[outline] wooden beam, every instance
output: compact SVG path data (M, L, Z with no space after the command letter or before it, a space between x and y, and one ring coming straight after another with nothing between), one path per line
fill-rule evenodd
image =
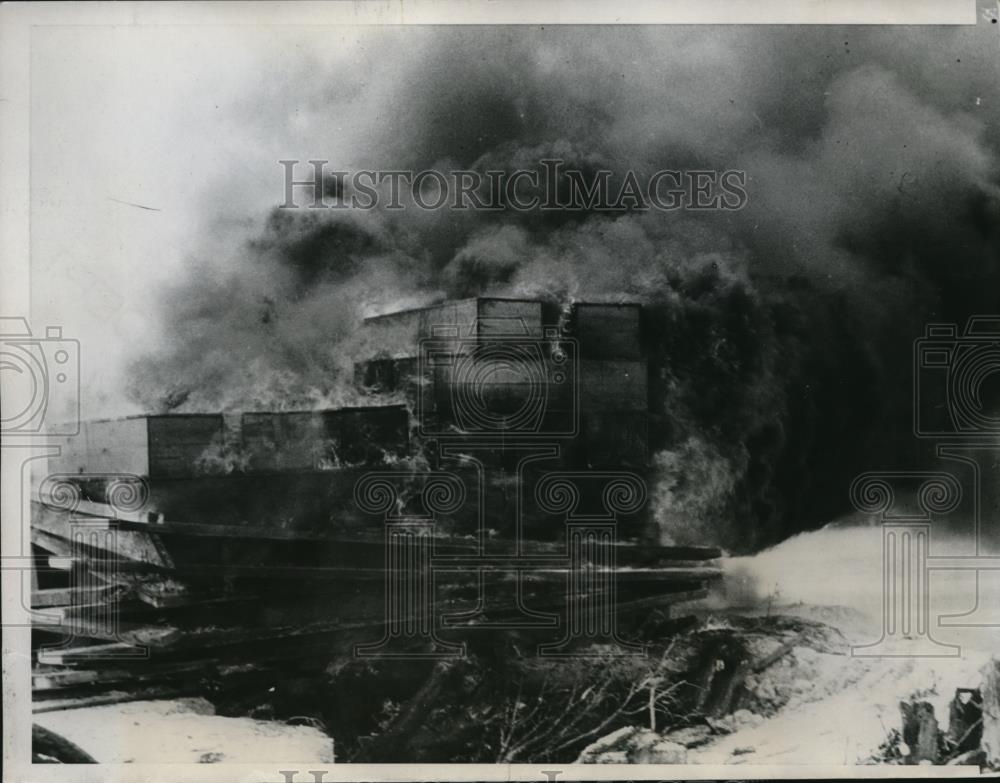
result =
M157 540L152 532L132 530L120 530L110 527L110 520L98 517L88 518L64 512L60 513L43 507L42 512L33 514L31 525L33 541L36 533L43 533L50 537L64 540L72 547L85 547L94 552L112 553L115 558L145 563L158 568L172 568L174 564L166 550Z
M121 657L137 651L135 646L120 642L60 648L55 646L40 649L38 653L38 659L40 663L55 665L65 665L77 663L92 663L99 658L105 660L117 657Z
M138 690L124 691L117 691L91 696L71 698L48 701L35 701L32 705L32 714L37 714L128 702L158 699L168 699L198 693L200 689L199 684L193 682L185 685L176 685L149 687Z
M90 599L95 597L121 599L120 592L128 590L124 585L109 585L100 587L80 587L54 588L32 591L31 604L32 608L41 608L57 606L67 606L76 603L87 603Z

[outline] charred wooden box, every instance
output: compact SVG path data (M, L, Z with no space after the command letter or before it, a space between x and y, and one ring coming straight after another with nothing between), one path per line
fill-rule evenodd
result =
M123 482L142 480L143 504L124 516L223 525L258 525L303 530L327 530L336 525L349 527L356 516L350 502L356 481L372 468L390 464L407 455L409 447L409 417L405 405L303 412L257 412L238 415L162 415L83 423L79 435L63 439L61 453L48 461L48 478L76 486L81 500L111 505L107 512L118 516L111 493ZM43 479L39 491L42 502L52 502Z
M648 367L641 348L641 307L636 304L578 303L565 312L539 301L477 298L371 318L365 322L372 347L379 346L371 358L355 366L357 384L377 392L402 392L414 403L418 430L424 436L456 439L464 436L545 437L558 440L568 461L591 466L644 465L647 459Z
M407 453L409 421L405 405L297 412L252 412L233 416L218 414L173 414L84 422L78 435L62 438L60 454L49 459L49 472L64 474L129 474L149 479L182 479L236 473L262 473L335 469L344 466L369 465L397 459Z
M125 473L147 478L181 478L204 474L203 461L223 439L224 423L222 414L172 414L129 417L121 419L83 422L77 435L61 438L60 455L49 458L49 473L78 474Z
M408 442L408 414L404 405L374 408L350 408L309 412L272 413L268 412L245 413L242 417L242 442L249 472L274 472L312 470L326 470L359 465L375 465L405 456Z

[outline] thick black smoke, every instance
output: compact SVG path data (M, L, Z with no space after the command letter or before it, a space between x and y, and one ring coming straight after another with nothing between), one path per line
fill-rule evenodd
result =
M205 256L166 302L171 337L163 352L137 363L135 397L147 406L185 410L333 404L352 401L349 383L361 316L456 295L484 294L643 302L653 379L656 512L667 540L714 538L735 549L755 548L826 521L845 508L848 482L861 469L922 459L910 435L911 345L927 321L955 321L1000 308L1000 58L1000 26L984 22L974 28L603 28L406 30L374 34L362 60L345 70L322 72L311 62L280 77L261 75L269 94L314 119L313 146L287 154L298 159L323 158L326 134L350 124L358 141L335 169L513 169L560 157L569 169L650 172L660 169L745 169L749 203L741 212L632 212L319 211L278 209L223 261ZM275 164L275 202L282 198L281 170Z

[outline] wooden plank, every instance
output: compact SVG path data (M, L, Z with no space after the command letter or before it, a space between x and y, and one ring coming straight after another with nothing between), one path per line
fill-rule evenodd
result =
M176 568L178 574L202 575L212 573L222 576L248 579L335 580L382 581L388 572L383 568L355 568L339 566L278 566L256 565L225 565L214 563L186 563ZM501 565L492 565L486 560L461 563L433 560L433 567L438 580L456 579L463 573L509 574L513 578L515 572L520 571L526 580L558 582L565 579L570 572L569 565L561 566L536 567L508 565L505 560ZM668 568L616 569L608 570L621 581L684 581L721 578L721 568L696 567L692 568ZM600 574L598 570L592 569L587 574Z
M377 639L385 622L380 617L377 621L321 623L293 627L227 628L199 629L172 640L176 643L155 651L157 665L209 660L217 661L222 673L239 673L264 662L318 656L327 657L336 653L337 649L352 650L355 643ZM136 652L136 648L126 643L89 645L39 652L39 663L62 666L127 665L143 668L150 665L152 658L114 662L110 659ZM104 660L94 660L98 656L104 656Z
M38 698L46 698L45 693L55 693L75 687L96 684L106 685L121 682L133 683L156 681L203 671L214 668L220 663L219 659L213 658L157 663L150 661L143 661L141 667L123 668L66 669L61 671L40 672L32 675L33 697Z
M200 689L199 683L189 683L184 685L177 685L149 687L138 690L126 691L117 691L91 696L62 699L47 701L34 701L32 705L33 714L76 709L87 707L114 704L132 701L139 701L174 698L198 693Z
M66 665L74 663L93 663L96 657L102 656L110 658L136 652L136 647L122 642L116 642L107 644L81 645L73 647L41 649L38 653L39 662L54 665Z
M616 607L619 612L628 612L657 607L702 600L708 597L711 592L706 588L694 589L656 595L617 603Z
M107 504L81 499L76 505L74 515L80 517L92 517L96 520L107 519L128 520L144 524L150 524L150 514L146 511L130 511L113 507ZM43 506L51 510L53 507Z
M110 529L108 518L83 516L66 512L60 513L44 507L39 513L33 513L31 525L33 535L38 531L74 544L85 546L95 551L113 553L116 558L146 563L157 568L171 568L173 563L168 553L149 531Z
M114 605L104 602L97 602L86 604L77 604L47 607L45 614L49 616L55 617L62 621L73 619L81 619L81 617L99 615L104 616L108 615ZM48 623L36 623L43 626L48 625Z
M96 597L107 599L112 598L120 601L128 592L128 588L124 585L108 585L99 587L81 587L53 588L33 591L31 598L31 608L40 608L71 605L77 603L87 603Z
M380 546L384 544L381 531L359 531L358 536L345 536L341 530L322 533L284 529L280 527L191 523L175 521L151 522L146 512L115 512L110 506L81 500L75 516L81 521L92 522L97 529L131 530L166 536L253 539L284 541L326 541L334 543L370 544ZM615 544L616 558L620 565L650 565L659 562L698 562L722 558L722 551L719 547L643 545L623 542ZM566 541L545 542L537 541L522 541L521 550L528 556L565 556ZM475 552L477 544L464 538L435 538L435 551L442 554L448 551ZM516 541L492 540L490 544L492 551L516 550Z
M95 557L84 546L75 545L69 540L50 534L32 526L31 533L31 543L45 550L55 557L65 561L51 567L63 570L72 567L72 562L77 562L87 566L96 577L100 578L103 573L154 570L154 566L146 563L109 558L106 553Z
M55 588L43 590L33 590L31 597L31 608L40 608L70 604L74 599L73 597L78 588ZM86 591L89 593L97 591Z
M102 605L96 608L100 613L96 618L92 616L77 616L68 614L63 618L65 626L38 626L43 630L60 635L119 642L132 646L141 646L156 647L173 643L181 633L177 627L127 622L109 615L106 611L109 607Z
M204 537L209 538L235 538L246 540L301 541L320 541L331 540L330 536L306 531L298 531L280 528L267 528L256 526L248 526L213 524L172 522L154 523L125 520L113 520L109 522L110 529L145 531L152 532L160 536Z
M531 575L567 574L570 569L569 559L564 555L562 557L540 556L488 555L486 556L436 556L431 558L431 566L438 572L461 570L504 571L522 570ZM657 574L668 575L694 572L712 575L721 573L721 569L716 565L708 565L699 561L688 560L680 562L664 562L653 565L637 566L617 565L612 571L622 576L635 575L631 578L641 578L641 575ZM608 569L588 569L588 573L595 572Z

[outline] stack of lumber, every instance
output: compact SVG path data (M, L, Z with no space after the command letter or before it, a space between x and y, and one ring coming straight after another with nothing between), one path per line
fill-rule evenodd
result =
M249 679L260 682L283 671L320 670L335 659L353 655L356 646L377 643L386 633L387 560L383 531L375 526L368 535L328 536L280 528L149 521L141 517L125 518L96 503L83 502L72 511L37 503L32 508L32 541L36 565L31 603L34 614L34 710L39 712L118 701L203 694L214 688L238 688ZM613 579L601 581L586 595L573 595L565 543L522 542L516 553L487 556L474 540L442 537L433 541L433 616L441 637L458 644L480 627L524 630L525 617L546 641L558 640L568 602L593 599L595 590L623 615L645 613L705 596L710 582L720 576L717 549L617 545Z

